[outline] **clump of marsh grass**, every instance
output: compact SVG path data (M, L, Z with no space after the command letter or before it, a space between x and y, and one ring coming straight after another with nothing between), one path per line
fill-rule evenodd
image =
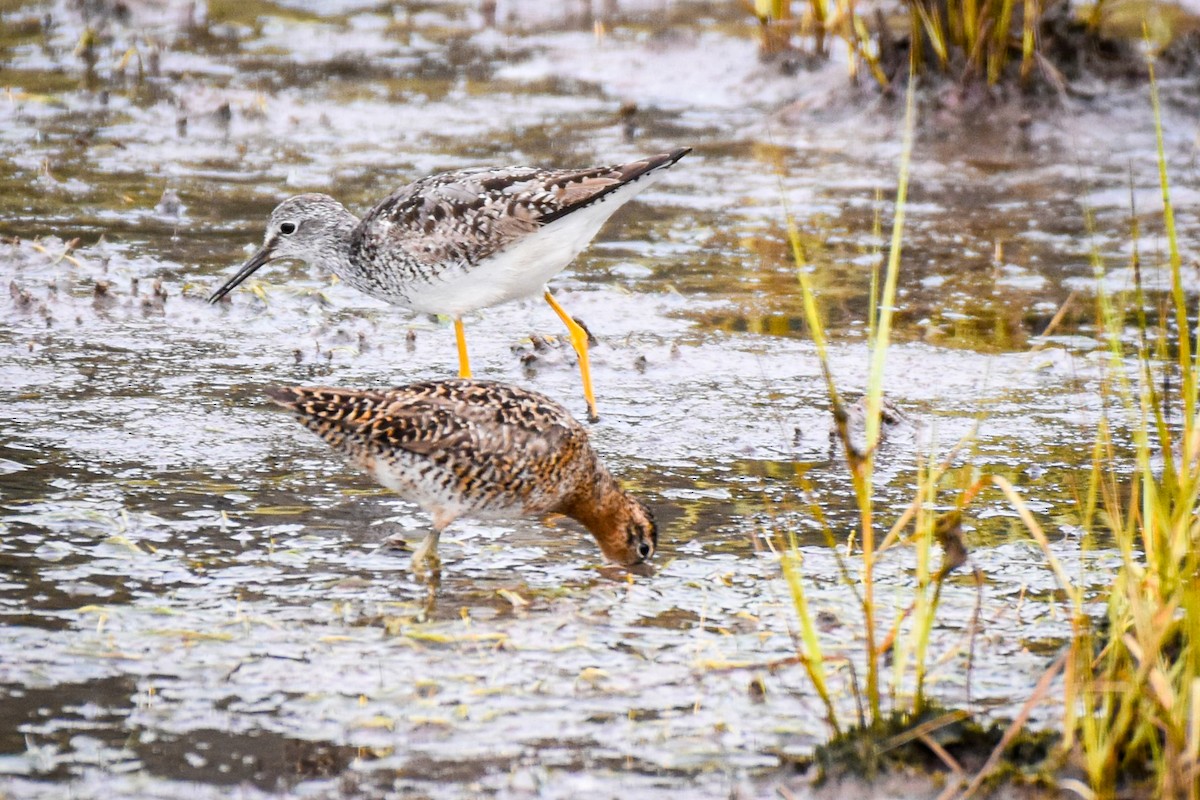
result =
M822 60L830 54L829 41L840 40L847 50L850 76L856 78L865 71L885 90L910 75L951 80L961 85L1014 86L1030 92L1048 88L1060 94L1070 91L1069 80L1082 72L1123 76L1137 71L1143 36L1154 51L1180 50L1179 42L1194 41L1200 29L1200 17L1164 0L1101 0L1077 9L1065 0L908 0L888 16L877 5L865 16L855 0L741 0L760 22L762 55L770 58L796 49L793 40L811 40L811 56ZM1196 60L1185 58L1185 69Z
M1150 64L1150 88L1157 135L1158 162L1171 289L1155 336L1146 315L1135 226L1132 262L1135 286L1131 297L1112 296L1106 287L1103 260L1093 251L1097 313L1109 354L1104 406L1122 417L1134 445L1134 472L1129 482L1121 481L1113 429L1123 421L1104 418L1097 431L1087 489L1079 499L1079 523L1086 533L1111 535L1120 559L1103 622L1097 627L1083 614L1083 592L1058 565L1032 515L1022 512L1027 526L1043 547L1074 610L1074 636L1067 653L1064 735L1087 775L1089 797L1114 798L1123 784L1142 778L1152 784L1156 798L1200 798L1200 441L1197 353L1200 343L1193 341L1165 157L1157 88ZM1124 301L1131 301L1138 338L1131 361L1124 336L1128 323ZM1178 393L1165 398L1156 379L1162 371L1177 376Z
M877 8L871 18L861 16L853 0L803 0L800 15L794 14L791 0L754 0L751 9L761 25L761 50L766 56L787 50L794 35L812 37L814 56L828 56L827 39L835 36L843 41L850 55L849 66L855 76L864 64L878 83L887 87L907 64L913 75L936 71L965 79L977 75L985 76L989 84L997 83L1012 60L1019 59L1021 80L1026 82L1036 67L1054 74L1054 70L1038 51L1043 19L1048 6L1060 5L1053 0L908 0L897 17L888 18Z
M1103 389L1105 413L1098 426L1085 488L1079 493L1077 515L1086 542L1110 536L1121 561L1099 625L1088 616L1085 590L1072 579L1016 487L1001 476L973 475L953 490L953 510L938 515L933 509L945 500L948 465L956 453L920 466L913 502L883 534L873 507L872 480L883 397L882 382L899 270L907 176L913 132L913 90L907 92L905 134L890 248L885 266L872 279L865 447L852 444L848 412L828 366L828 344L800 238L789 214L789 229L807 321L822 369L856 498L858 523L851 537L858 561L841 558L842 577L861 611L866 653L861 673L851 659L827 652L806 594L801 555L793 542L780 558L799 624L798 658L822 702L834 737L826 751L871 773L899 742L921 741L957 775L943 796L971 797L1000 766L1002 752L1019 738L1030 710L1050 693L1061 674L1064 714L1059 753L1080 765L1087 783L1066 779L1062 785L1089 800L1115 797L1125 788L1147 788L1155 797L1200 800L1200 362L1200 330L1193 336L1168 180L1157 89L1151 64L1150 80L1167 246L1165 265L1172 283L1157 320L1148 319L1135 217L1131 263L1136 285L1129 296L1114 296L1106 286L1103 260L1093 251L1097 317L1109 357ZM1073 637L1043 675L977 775L969 781L929 738L933 731L962 724L964 713L937 708L924 693L930 635L946 574L967 559L959 531L964 508L989 484L1003 492L1042 551L1070 606ZM883 552L901 543L912 547L917 557L912 601L887 624L881 620L874 570ZM833 692L835 671L846 666L858 714L848 722L840 716ZM1121 479L1123 463L1114 431L1121 427L1130 432L1134 454L1132 480ZM934 547L944 550L941 567L933 568ZM1137 333L1136 344L1128 345L1130 324ZM820 506L812 505L813 516L824 522ZM825 524L830 544L839 545Z
M947 711L928 701L926 694L930 642L946 576L968 561L960 530L964 511L984 484L975 475L948 489L952 463L963 442L942 459L920 459L915 495L908 507L889 525L882 525L875 508L873 485L876 452L881 441L881 412L885 406L883 380L898 285L908 174L915 125L914 94L911 85L907 97L905 131L888 260L873 274L869 323L870 361L865 406L865 432L852 431L851 414L831 374L825 331L799 233L788 214L788 228L807 322L821 367L856 501L857 523L846 542L838 541L816 501L810 503L811 513L820 521L833 551L839 555L840 574L861 613L866 658L860 672L855 659L826 652L815 615L809 607L801 556L794 540L780 553L782 569L798 619L798 658L823 704L834 740L817 754L818 764L851 758L850 768L872 773L894 757L901 744L919 743L953 770L958 765L932 737L940 731L961 726L967 715L960 711ZM894 596L882 605L877 594L876 568L885 551L901 546L911 548L915 559L913 592L889 620L880 611L892 611ZM855 699L855 715L847 721L839 712L832 688L835 671L845 668L849 673L848 686ZM950 511L937 513L937 506L952 506ZM935 550L944 551L939 565Z

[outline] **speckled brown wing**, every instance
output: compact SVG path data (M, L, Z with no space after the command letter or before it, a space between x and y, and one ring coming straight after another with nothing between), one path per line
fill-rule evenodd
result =
M352 247L358 259L370 263L386 254L401 253L415 269L427 264L429 275L448 264L474 265L544 225L595 203L608 193L656 169L674 163L690 151L686 148L624 164L573 170L515 167L449 172L420 179L383 200L365 216L353 234Z
M426 382L377 392L323 387L275 389L267 393L278 404L292 411L304 425L363 468L376 470L381 462L394 470L411 472L403 482L430 481L429 492L453 493L466 504L481 509L519 504L531 511L548 510L573 489L593 458L585 431L563 408L544 396L504 384L481 381L455 380Z
M369 450L373 454L399 449L425 454L444 448L462 447L466 437L464 427L448 410L410 401L394 412L391 407L396 405L394 392L317 387L307 388L296 387L268 390L268 395L278 404L292 411L305 426L316 433L335 449L353 455L357 449Z

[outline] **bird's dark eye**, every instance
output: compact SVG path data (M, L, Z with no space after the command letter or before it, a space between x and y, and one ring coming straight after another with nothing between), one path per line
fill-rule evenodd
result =
M295 232L297 227L295 223L291 222L284 222L279 227L280 234L289 235Z

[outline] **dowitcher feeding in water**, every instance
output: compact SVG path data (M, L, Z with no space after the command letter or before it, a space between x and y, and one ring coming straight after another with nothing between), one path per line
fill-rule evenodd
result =
M657 530L649 509L619 486L590 445L586 430L561 406L543 395L501 383L460 379L424 382L380 391L327 388L282 388L269 391L269 397L383 485L432 514L432 528L413 555L414 570L438 567L437 546L441 532L459 516L504 517L557 513L575 518L593 534L606 558L629 566L651 558L657 546Z
M271 213L263 247L208 299L217 302L259 268L274 260L289 258L326 267L351 286L381 300L420 312L448 315L454 320L461 378L471 377L462 319L465 313L540 293L566 325L578 357L590 420L597 419L588 358L588 333L557 303L545 284L569 264L593 238L605 221L620 207L691 150L684 148L620 165L577 169L545 169L526 167L461 170L423 178L395 192L359 219L325 194L303 194L285 200Z

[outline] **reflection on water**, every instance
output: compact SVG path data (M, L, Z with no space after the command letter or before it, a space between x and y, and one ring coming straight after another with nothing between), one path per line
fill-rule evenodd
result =
M796 86L760 65L736 3L497 3L493 25L474 3L384 7L350 0L320 15L283 4L14 4L2 11L0 83L9 87L0 108L0 277L10 293L0 303L0 698L0 768L5 796L30 797L67 783L73 796L205 796L416 792L445 797L607 791L629 797L714 796L763 777L822 738L821 712L799 667L764 668L795 655L793 614L772 553L781 533L796 536L833 652L861 653L858 619L828 546L850 535L852 494L829 434L828 402L800 312L784 210L791 210L834 338L833 370L850 395L864 388L866 298L885 240L898 140L889 111L807 107ZM453 374L452 332L441 322L392 310L301 268L274 264L218 308L202 299L259 238L264 217L285 194L326 190L359 210L414 176L469 164L612 162L683 144L697 152L616 218L555 288L600 339L591 356L603 421L591 428L600 453L656 511L664 539L651 576L602 566L588 537L567 522L456 523L443 540L443 584L433 607L400 556L375 550L389 533L421 537L428 519L349 470L264 401L263 388L283 383L386 385ZM888 444L876 483L885 522L908 503L918 453L943 452L982 420L977 443L955 468L965 481L976 465L1022 485L1072 573L1105 584L1106 551L1080 553L1069 505L1100 406L1090 342L1089 248L1124 265L1125 209L1105 188L1155 184L1147 115L1132 110L1094 164L1087 117L1034 124L1018 147L987 131L925 141L917 152L888 395L918 423L912 436ZM966 533L988 582L970 692L976 708L1011 716L1067 626L1054 605L1054 583L999 496L982 495ZM583 414L570 353L536 350L531 335L557 341L559 321L538 303L497 308L470 323L478 374L533 386ZM976 598L966 577L948 586L934 653L958 646ZM948 704L965 702L962 657L941 663L930 681ZM912 566L900 551L880 567L884 587L905 587ZM1079 198L1086 187L1099 224L1085 237ZM809 76L836 98L841 74Z

